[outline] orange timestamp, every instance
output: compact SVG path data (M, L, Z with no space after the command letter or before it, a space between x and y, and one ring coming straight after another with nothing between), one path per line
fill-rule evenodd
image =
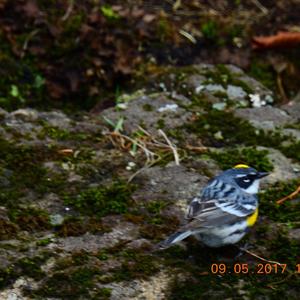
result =
M264 275L269 274L284 274L287 269L287 264L258 263L249 267L249 264L245 263L236 263L232 266L229 266L224 263L213 263L211 266L210 270L212 274L220 275L225 274L260 274ZM298 264L297 263L295 272L300 274L300 264Z

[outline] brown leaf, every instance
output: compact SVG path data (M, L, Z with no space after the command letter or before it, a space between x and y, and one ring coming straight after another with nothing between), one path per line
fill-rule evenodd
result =
M267 36L253 37L252 46L255 49L261 49L280 48L284 48L293 47L297 45L300 45L300 33L298 32L279 32L275 35L271 36Z
M66 94L66 92L64 88L59 84L55 82L46 80L47 89L49 93L52 98L57 99L61 98L62 96Z
M31 0L29 1L27 1L22 8L23 11L27 17L32 18L37 18L43 15L43 14L39 8L36 2L37 1Z
M65 148L67 149L62 149L58 151L60 154L66 155L70 155L74 153L74 150L69 148Z
M131 12L131 16L134 18L138 18L142 17L145 13L144 10L136 7L134 7Z
M132 69L134 64L133 55L129 49L121 42L118 42L116 46L116 57L113 68L115 72L119 72L125 75L128 75L132 73Z
M155 18L156 20L156 15L152 14L147 14L143 16L143 20L145 23L149 23L153 21Z

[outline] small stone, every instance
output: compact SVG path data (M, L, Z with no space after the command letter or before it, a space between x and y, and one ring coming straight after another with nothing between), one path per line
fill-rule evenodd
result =
M214 109L222 111L223 110L226 108L226 103L224 102L220 102L218 103L214 103L212 106Z
M226 91L223 87L222 85L218 84L209 84L205 86L205 90L213 93L216 92L226 92Z
M134 162L129 162L127 166L126 165L126 170L130 170L129 171L133 169L136 165Z
M262 106L264 107L244 108L240 108L235 111L235 115L243 119L247 120L255 127L259 129L270 130L274 130L278 127L283 127L286 125L295 123L295 119L287 114L285 111L280 109L276 107L268 106Z
M200 85L195 88L195 93L198 94L204 90L205 88L205 86L204 85Z
M56 226L61 225L63 223L64 219L64 217L62 215L58 214L53 214L55 215L50 215L50 221L51 225Z
M24 121L36 121L38 118L38 112L36 110L27 108L28 109L19 109L11 113L11 115L17 118L19 118Z
M217 140L223 140L224 138L221 131L219 131L215 133L214 136Z
M58 127L62 129L66 129L69 128L70 123L70 119L63 113L59 111L53 111L49 112L44 112L39 114L39 118L47 122L48 122L49 125L54 127Z
M159 82L159 87L160 87L162 91L166 92L167 90L167 89L164 83L162 81L160 84Z
M128 104L126 103L118 103L116 106L116 108L123 109L121 110L126 110L128 108Z
M289 238L295 240L300 241L300 228L297 228L289 230L288 234Z
M12 292L10 292L7 296L7 298L5 299L10 300L19 300L20 299L16 293Z
M242 88L238 86L228 85L227 90L227 94L230 99L235 100L244 99L247 95L247 94Z
M262 103L262 101L259 94L251 94L249 95L250 99L250 103L251 102L253 107L259 108L259 107L263 106Z
M178 105L176 104L167 104L163 107L158 108L157 112L158 111L159 112L172 111L176 112L176 111L178 107Z

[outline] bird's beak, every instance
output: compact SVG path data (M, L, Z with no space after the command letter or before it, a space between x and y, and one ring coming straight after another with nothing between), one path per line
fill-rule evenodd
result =
M257 174L257 178L259 178L259 179L269 175L269 173L267 172L258 172Z

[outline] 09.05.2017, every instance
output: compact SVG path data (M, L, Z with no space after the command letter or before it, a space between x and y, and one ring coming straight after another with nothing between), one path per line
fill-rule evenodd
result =
M284 274L286 270L287 266L287 264L280 264L264 263L266 264L261 263L250 265L247 263L235 263L234 265L230 266L224 263L213 263L211 266L210 270L212 274L218 274L216 275L225 274L264 274L262 275L269 274ZM300 264L296 264L296 273L300 273Z

